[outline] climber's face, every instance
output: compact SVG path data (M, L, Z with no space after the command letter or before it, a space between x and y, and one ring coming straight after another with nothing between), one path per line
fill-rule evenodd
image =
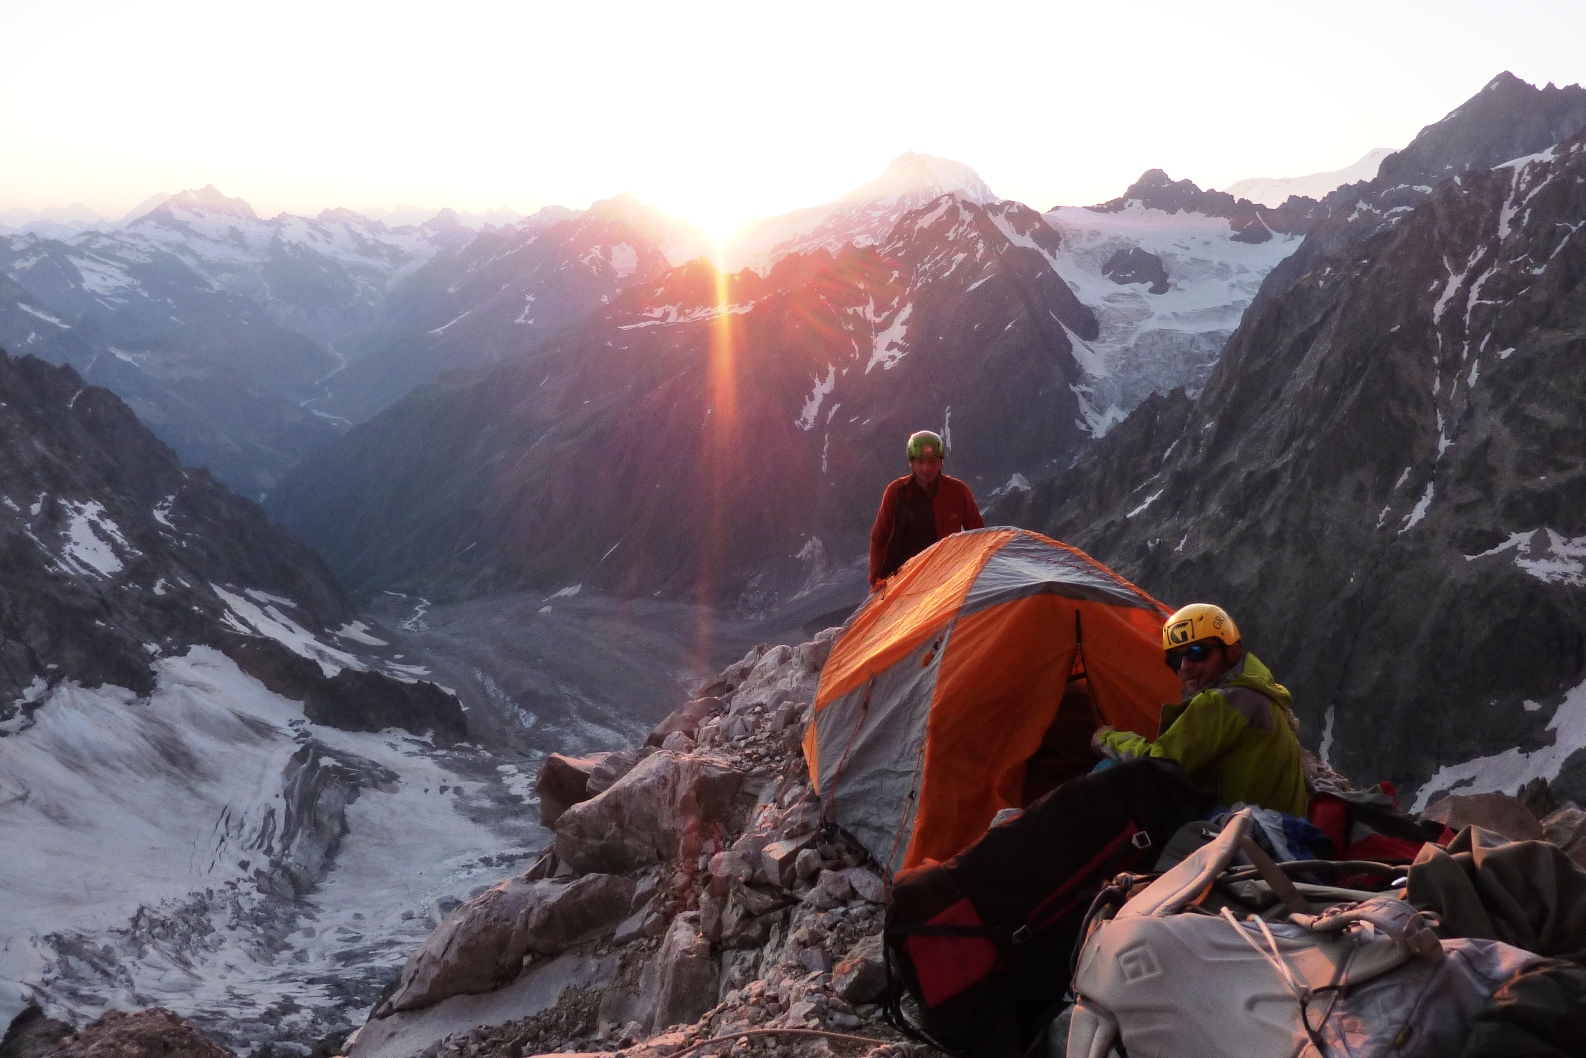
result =
M940 475L942 466L942 458L933 456L921 456L909 461L915 477L921 486L928 488L935 483Z
M1242 644L1227 645L1216 639L1208 638L1171 651L1167 655L1168 665L1177 672L1186 693L1192 695L1217 684L1222 678L1242 657Z

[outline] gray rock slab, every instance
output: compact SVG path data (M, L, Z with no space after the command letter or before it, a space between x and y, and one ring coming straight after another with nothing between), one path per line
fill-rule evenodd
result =
M537 1014L554 1006L568 988L603 988L615 977L618 960L613 956L598 958L573 951L533 967L512 982L493 992L454 996L421 1010L399 1012L366 1023L348 1050L348 1058L409 1058L448 1038L464 1034L477 1027L497 1025Z

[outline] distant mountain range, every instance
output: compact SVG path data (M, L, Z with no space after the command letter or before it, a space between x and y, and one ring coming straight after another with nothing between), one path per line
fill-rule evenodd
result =
M1280 206L1291 196L1307 197L1320 200L1341 186L1374 179L1384 158L1396 152L1394 148L1377 147L1372 149L1354 163L1341 169L1295 177L1279 178L1258 177L1238 180L1226 189L1228 194L1272 207Z
M0 237L0 342L75 367L90 381L114 388L189 465L205 466L245 494L260 497L305 456L444 371L511 359L596 315L632 285L656 282L667 269L718 250L714 242L692 227L624 195L581 211L555 207L477 232L447 209L416 225L395 226L348 210L326 210L317 217L258 217L247 203L210 188L151 197L116 224L68 234L38 230ZM1102 433L1147 393L1180 384L1196 388L1260 279L1285 252L1286 238L1260 246L1225 226L1252 220L1218 199L1215 207L1191 204L1148 233L1137 219L1100 220L1094 211L1048 214L1084 252L1053 251L1053 261L1076 290L1089 284L1103 330L1086 356L1086 431ZM725 249L728 259L765 271L787 256L887 242L900 218L948 193L981 207L999 201L972 170L958 163L909 153L895 160L879 178L835 202L751 224ZM1155 279L1143 294L1117 289L1122 272L1105 267L1117 249L1148 244L1171 259L1171 284Z
M653 255L628 258L648 275L590 315L529 347L518 325L539 312L510 276L536 273L543 243L484 236L458 257L438 257L425 271L447 269L460 278L427 284L454 297L444 311L428 308L417 363L459 362L468 350L523 348L495 365L420 388L293 471L269 496L270 511L313 543L356 591L399 590L444 597L580 578L626 591L670 591L755 613L797 592L826 564L859 552L882 486L902 470L901 441L913 428L941 429L951 446L950 468L986 498L1055 473L1154 390L1200 386L1265 274L1297 247L1311 218L1302 204L1275 211L1151 172L1115 202L1042 216L1017 203L993 200L969 171L910 155L874 186L881 199L850 198L825 213L853 223L847 243L775 254L768 272L721 273L703 258L669 272ZM928 176L921 204L891 219L907 203L910 174ZM969 186L929 197L939 177ZM884 242L869 241L880 224L892 225Z

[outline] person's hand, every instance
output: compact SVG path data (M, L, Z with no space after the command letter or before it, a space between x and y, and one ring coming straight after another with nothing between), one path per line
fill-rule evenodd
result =
M869 578L869 590L872 594L878 591L884 582L878 578Z

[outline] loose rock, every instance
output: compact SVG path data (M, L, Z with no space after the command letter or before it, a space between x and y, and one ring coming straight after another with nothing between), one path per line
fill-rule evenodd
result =
M553 752L546 760L536 781L536 792L539 798L541 823L547 828L554 827L556 821L567 808L594 795L587 787L591 773L609 754L601 753L580 757L573 757Z
M885 988L887 978L881 935L877 934L865 938L853 947L848 954L833 970L832 985L837 994L847 1002L856 1004L867 1003L879 996Z
M743 776L724 759L701 756L685 757L662 749L643 761L604 792L567 810L557 822L556 850L560 858L581 872L621 872L677 857L684 834L697 834L699 825L726 822Z

